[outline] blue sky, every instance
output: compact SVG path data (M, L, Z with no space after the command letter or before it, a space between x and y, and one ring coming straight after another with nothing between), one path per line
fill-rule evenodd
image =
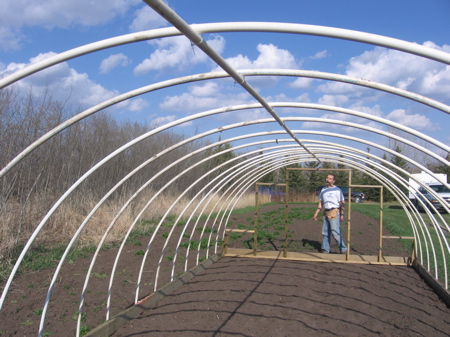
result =
M228 62L238 69L253 68L281 68L313 70L336 73L382 82L416 92L450 105L450 66L366 44L328 38L288 34L239 32L208 34L204 37ZM201 0L171 0L167 3L189 24L200 23L242 21L264 21L309 24L349 29L392 37L450 52L450 1L446 0L388 0L366 1L357 0L273 1L233 0L223 1ZM36 61L64 51L103 39L139 31L170 26L140 0L98 0L94 2L85 0L41 0L37 1L3 0L0 15L0 76L4 77ZM22 80L16 84L20 88L32 87L37 96L47 87L57 99L66 100L70 91L70 102L73 107L87 107L125 92L153 83L173 78L216 70L216 66L198 50L194 52L189 42L183 37L136 43L101 51L74 59ZM354 109L390 119L435 137L446 144L450 144L450 137L446 129L448 117L442 112L386 94L382 94L345 85L320 81L269 78L248 81L268 100L319 103ZM235 104L254 103L253 99L229 80L217 80L183 85L144 95L110 110L115 117L121 120L135 120L157 125L201 111ZM205 130L213 126L230 124L247 119L269 117L265 111L253 110L242 113L231 113L179 128L180 132L187 134ZM325 130L331 126L302 124L291 128L310 127ZM292 109L279 109L280 116L292 116ZM359 131L345 130L357 137ZM320 117L334 114L321 112ZM352 120L348 117L339 116L340 119Z

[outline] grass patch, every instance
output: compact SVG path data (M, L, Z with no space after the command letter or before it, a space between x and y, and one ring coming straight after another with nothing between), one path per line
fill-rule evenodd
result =
M383 209L383 225L392 235L405 236L413 236L413 231L411 227L407 216L404 210L394 205L390 205L394 207L389 207L389 205L385 205ZM361 204L352 203L352 211L356 211L363 214L380 221L380 209L378 204L371 204L359 203ZM371 223L368 224L372 225Z
M25 326L32 325L33 323L33 321L31 319L27 319L29 320L20 323L18 324Z
M268 249L273 249L273 243L278 244L279 242L284 240L284 234L286 222L288 223L288 229L287 238L292 237L292 231L289 225L292 224L295 219L300 220L306 220L312 218L315 212L316 208L315 204L310 207L295 207L295 204L291 204L287 218L285 212L285 206L277 203L269 203L261 206L261 210L263 210L265 206L275 204L281 206L277 209L268 211L259 211L257 219L257 230L258 228L257 242L259 249L263 250ZM254 228L255 224L255 219L253 216L249 216L236 225L237 229L249 230ZM236 241L243 238L243 234L231 232L229 237L231 241ZM243 240L243 244L247 249L252 248L253 239ZM254 207L246 208L247 212L254 212Z
M284 208L281 204L279 209L266 212L260 212L258 216L258 245L260 249L266 249L263 247L268 247L267 242L274 240L283 233L285 222ZM392 236L414 236L414 232L407 214L397 202L384 203L383 214L383 226ZM312 218L316 209L316 203L310 205L312 207L296 207L291 202L288 217L288 225L290 225L294 219L304 220ZM379 204L366 202L360 204L352 203L352 210L361 213L379 221L380 219L380 211ZM436 249L436 254L439 279L444 279L444 256L447 265L447 269L450 270L450 255L446 250ZM427 214L421 212L421 215L427 225L428 224L427 228L430 234L432 243L437 247L440 247L438 235ZM254 217L250 216L234 227L241 229L254 229ZM407 252L411 252L411 240L405 239L401 239L400 241ZM242 234L234 233L230 233L230 241L236 241L242 238ZM246 248L252 248L252 240L243 241L243 244ZM441 214L447 224L450 223L450 214ZM254 211L254 207L248 207L244 213ZM432 270L434 266L431 256L429 264ZM368 223L369 226L374 226L374 223ZM259 209L264 209L264 206L270 204L265 204ZM450 235L447 231L447 239L449 239ZM428 242L430 247L430 239L427 237ZM287 236L292 237L289 231ZM358 232L359 235L364 233ZM310 204L303 204L306 206Z
M411 226L405 211L397 204L386 204L383 210L383 227L387 229L393 236L414 236L413 230ZM354 203L352 206L352 211L356 211L363 214L380 221L380 211L379 204L370 204L364 203L358 204ZM405 251L411 251L411 240L401 239L400 241L405 249ZM368 223L368 225L373 225L372 223Z
M391 234L397 236L413 236L414 234L412 227L405 211L400 206L398 203L385 203L383 210L383 226L388 229ZM352 204L352 210L357 211L373 218L379 220L380 216L379 211L379 204L374 204L363 203L361 204ZM450 268L450 254L445 250L437 249L435 250L438 267L438 275L441 280L445 278L444 261L444 256L448 271ZM440 245L437 231L434 226L431 225L431 221L428 215L424 213L421 213L422 218L427 225L427 228L430 234L431 240L435 247L439 247ZM405 247L405 249L410 249L411 245L411 240L400 240ZM441 214L444 220L448 224L450 221L450 214ZM429 263L430 267L434 272L434 263L431 252ZM448 241L450 237L449 232L444 232ZM430 246L430 238L426 235L426 239ZM427 263L428 257L425 256L424 262ZM424 255L426 255L424 246L422 243ZM422 236L420 229L419 231L419 236ZM425 238L421 237L421 241L423 242Z
M207 249L207 248L212 246L215 244L215 240L211 240L210 244L208 246L208 238L205 238L200 241L201 242L195 241L197 240L186 241L180 244L180 247L185 248L191 247L190 248L190 249L195 250L200 246L201 249Z
M87 314L84 312L82 312L80 316L81 316L80 319L81 317L81 321L83 324L86 320ZM72 320L76 321L78 320L79 312L75 312L72 316Z
M36 271L54 267L56 267L60 260L66 248L66 245L60 244L40 244L30 248L24 257L21 265L18 270L18 274L30 271ZM73 263L78 258L82 258L89 257L95 249L93 246L84 246L82 247L76 247L71 250L66 258L66 263ZM17 260L24 246L20 245L15 250L12 259L6 262L2 263L0 270L0 282L5 281Z

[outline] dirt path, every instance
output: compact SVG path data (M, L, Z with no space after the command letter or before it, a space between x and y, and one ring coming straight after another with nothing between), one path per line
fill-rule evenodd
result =
M450 332L450 311L411 268L405 267L271 260L224 258L209 267L206 271L178 289L174 294L163 299L156 308L143 313L140 318L131 321L113 335L114 337L149 336L354 336L448 336Z

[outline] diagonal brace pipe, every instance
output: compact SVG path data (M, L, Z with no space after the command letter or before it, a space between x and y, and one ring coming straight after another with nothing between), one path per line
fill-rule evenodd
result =
M241 75L218 54L214 49L210 47L204 39L194 30L175 12L161 0L142 0L149 6L169 22L183 34L193 43L197 46L219 66L225 71L252 96L269 112L278 123L300 146L318 161L322 161L306 147L286 125L272 108L256 90L251 85L247 83L242 75Z

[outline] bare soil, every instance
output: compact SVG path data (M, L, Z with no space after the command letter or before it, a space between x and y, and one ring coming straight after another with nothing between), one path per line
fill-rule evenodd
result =
M114 336L347 336L450 336L450 310L412 268L400 266L390 266L234 258L222 258L204 272L158 303L156 308L146 311L137 319L131 321L116 332ZM23 271L15 280L0 315L0 336L37 336L41 312L54 270L47 269L35 272ZM88 257L65 263L51 298L44 330L45 336L74 336L81 290L90 261ZM137 274L143 258L137 251L145 249L149 238L139 238L127 245L119 262L112 291L111 316L116 315L134 302ZM106 298L112 265L118 250L114 248L101 252L90 278L84 311L83 324L85 330L91 329L105 321ZM288 249L294 251L319 251L321 239L321 222L315 222L307 215L312 205L290 205L291 210L303 215L307 219L293 218L289 228ZM379 231L377 221L357 212L353 212L351 221L352 235L351 254L377 255ZM157 259L152 257L145 269L140 298L152 292ZM261 241L258 249L281 250L283 233L272 226L263 229L272 233L271 237ZM411 253L397 240L387 240L383 244L385 255L407 256ZM254 213L230 217L230 228L241 228L253 223ZM158 284L163 285L169 281L172 261L163 258L160 271L163 275ZM271 212L285 205L271 205L260 210L262 228L270 221ZM231 244L237 247L253 245L246 235L234 238ZM163 242L162 238L151 247L150 256L160 256ZM187 263L189 269L197 263L191 258ZM347 225L343 223L343 234L346 239ZM278 226L283 224L283 219L277 219ZM184 261L180 260L180 268L184 268ZM331 251L337 253L335 244Z
M178 289L174 294L163 299L157 308L144 312L138 319L132 320L115 333L113 337L150 336L359 336L448 336L450 332L450 311L418 276L413 269L405 267L348 264L238 258L222 258L203 273Z

